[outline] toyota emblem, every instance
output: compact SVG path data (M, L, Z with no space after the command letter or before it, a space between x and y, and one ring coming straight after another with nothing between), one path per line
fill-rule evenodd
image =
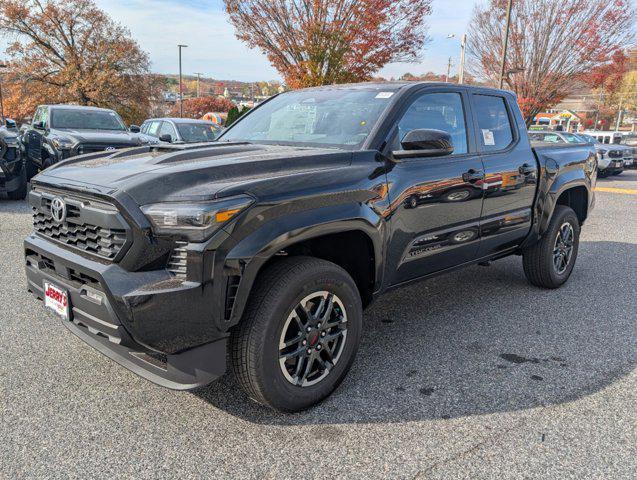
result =
M62 223L66 218L67 210L66 205L63 199L59 197L55 197L51 203L51 215L54 221L58 223Z
M109 146L105 148L105 151L112 151L116 150L116 148L112 146Z

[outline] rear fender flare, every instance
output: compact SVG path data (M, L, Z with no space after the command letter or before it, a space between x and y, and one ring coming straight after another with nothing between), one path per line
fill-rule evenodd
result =
M581 186L586 188L588 197L589 204L590 206L591 195L590 182L583 171L578 169L576 170L565 171L557 176L551 185L549 190L544 196L542 200L543 206L539 213L539 222L538 235L543 235L547 230L558 200L563 193L570 189Z

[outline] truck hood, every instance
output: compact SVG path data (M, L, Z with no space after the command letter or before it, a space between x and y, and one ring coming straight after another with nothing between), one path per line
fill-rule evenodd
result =
M292 181L295 176L306 175L310 172L343 168L350 164L352 153L344 150L235 143L231 144L219 142L179 148L175 146L140 147L107 154L92 154L76 157L53 166L34 178L33 183L93 191L112 195L116 192L125 192L140 205L162 201L207 200L225 196L223 190L235 195L238 187L246 193L251 193L250 185L267 183L280 191L283 187L282 182Z
M52 128L51 133L57 136L67 138L76 143L88 143L107 144L111 143L115 146L119 146L126 145L135 146L140 144L138 135L127 131L92 130L58 129Z

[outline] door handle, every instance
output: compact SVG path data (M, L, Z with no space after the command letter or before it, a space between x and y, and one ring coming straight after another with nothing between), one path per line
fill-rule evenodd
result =
M464 182L472 183L483 179L484 173L484 172L480 170L471 169L461 175Z
M529 175L535 172L536 171L536 167L528 164L529 163L525 163L519 167L519 173L522 175Z

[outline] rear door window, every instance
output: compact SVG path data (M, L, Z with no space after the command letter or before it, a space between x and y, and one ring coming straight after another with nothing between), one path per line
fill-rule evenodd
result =
M506 106L505 99L499 96L475 94L473 97L478 125L478 135L482 150L487 152L503 150L507 148L513 141L513 132L509 115Z

